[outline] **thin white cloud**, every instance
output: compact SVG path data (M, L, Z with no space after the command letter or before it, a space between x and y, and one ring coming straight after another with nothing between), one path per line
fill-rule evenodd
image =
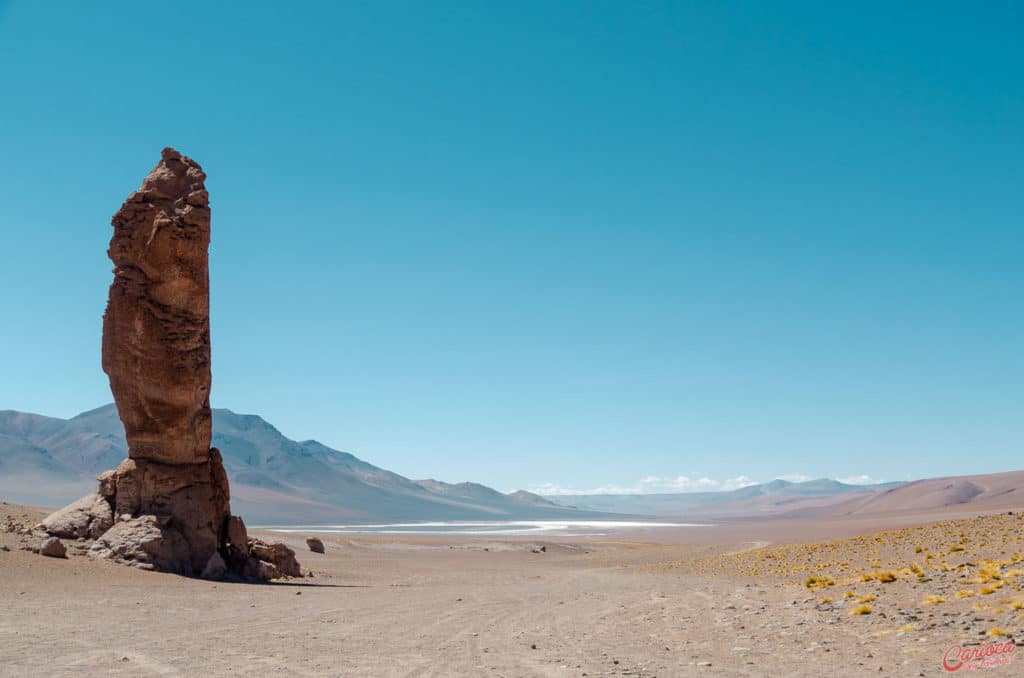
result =
M723 480L712 479L705 476L695 474L690 476L660 476L652 475L646 476L629 485L621 485L611 484L587 488L566 487L552 483L545 483L528 490L539 495L553 496L576 495L613 495L636 494L675 493L710 491L730 491L758 484L757 480L745 475ZM867 485L883 482L865 474L836 479L844 484ZM774 477L796 483L811 481L814 477L804 474L794 473Z
M674 476L657 476L651 475L640 479L631 485L606 485L588 488L573 488L560 486L552 483L546 483L529 490L533 493L550 496L583 494L592 495L675 493L701 491L715 491L732 490L758 483L745 475L721 481L706 477Z
M882 483L884 481L873 478L867 475L862 474L841 478L837 478L838 481L845 484L858 485L868 485Z

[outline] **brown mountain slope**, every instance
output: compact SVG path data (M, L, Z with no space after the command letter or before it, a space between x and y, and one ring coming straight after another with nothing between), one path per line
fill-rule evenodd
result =
M865 496L858 496L814 512L815 516L848 516L903 513L941 509L962 508L979 511L987 511L1024 508L1024 470L980 475L935 478L915 481Z

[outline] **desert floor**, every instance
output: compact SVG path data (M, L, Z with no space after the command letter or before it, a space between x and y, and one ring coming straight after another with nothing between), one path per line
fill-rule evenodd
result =
M1017 512L983 517L927 516L821 523L776 521L623 536L619 539L530 539L325 537L326 556L308 552L302 534L264 534L292 545L312 577L263 585L216 583L142 571L76 556L54 560L20 549L30 538L0 531L0 676L226 676L230 675L361 676L878 676L945 676L941 658L951 644L980 648L996 643L1023 644L1024 518ZM0 504L0 523L34 524L42 510ZM1004 654L1012 663L983 669L981 676L1024 676L1024 655ZM959 519L906 529L906 524L939 517ZM867 614L850 614L865 604Z

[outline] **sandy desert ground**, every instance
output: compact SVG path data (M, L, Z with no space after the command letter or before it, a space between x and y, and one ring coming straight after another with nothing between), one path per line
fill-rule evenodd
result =
M263 585L216 583L142 571L76 556L56 560L19 549L29 538L0 531L0 675L5 676L609 676L943 676L942 657L950 646L1011 649L979 676L1023 675L1024 657L1014 655L1024 643L1024 515L1004 512L987 516L926 515L854 520L749 522L721 527L639 533L613 539L326 537L326 555L309 553L302 534L273 534L293 546L312 577ZM33 524L45 512L15 505L1 505L0 523Z

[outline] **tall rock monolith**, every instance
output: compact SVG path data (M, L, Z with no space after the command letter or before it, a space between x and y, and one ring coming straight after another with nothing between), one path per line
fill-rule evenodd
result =
M208 247L210 242L210 211L204 171L195 161L166 147L158 164L112 218L114 232L107 252L115 267L103 321L102 360L125 431L129 453L118 469L101 474L99 491L44 520L43 529L93 536L90 555L147 568L189 575L232 573L243 578L259 578L266 570L253 555L242 519L231 516L228 480L218 449L210 447L212 438ZM111 512L94 517L94 506L109 506Z
M178 569L201 572L222 541L225 522L230 514L228 482L218 453L211 449L212 419L209 401L211 382L208 251L210 240L210 208L204 173L196 162L166 147L158 164L112 218L114 232L107 252L115 267L103 321L102 361L126 435L130 457L116 470L114 515L166 515L171 517L164 529L180 532L189 552L189 562Z

